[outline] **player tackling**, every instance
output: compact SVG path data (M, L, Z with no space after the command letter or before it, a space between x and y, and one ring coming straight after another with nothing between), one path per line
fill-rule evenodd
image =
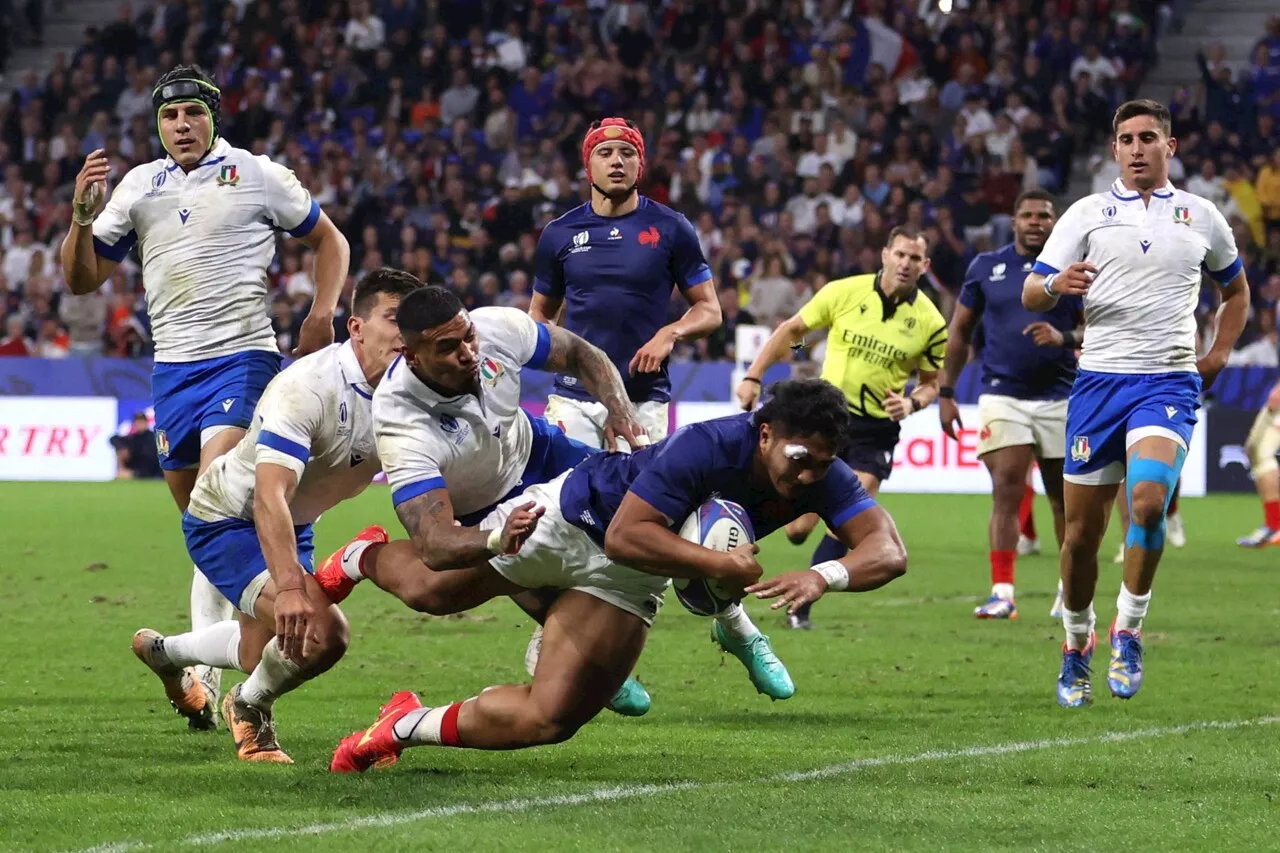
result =
M264 388L279 371L281 361L268 310L267 270L275 254L277 232L286 231L316 251L316 295L299 337L298 356L319 350L333 342L332 320L348 268L349 244L289 169L231 145L219 136L221 92L199 67L180 65L162 76L151 94L160 138L168 156L130 169L106 200L109 163L104 150L92 151L76 179L72 224L60 250L67 287L78 296L98 289L137 244L155 348L152 382L158 452L166 481L181 512L186 510L197 474L242 439ZM177 708L192 728L215 729L220 672L204 669L183 677L199 679L204 690L185 691ZM192 626L197 630L230 618L231 607L196 566L191 593Z
M1143 681L1142 624L1148 610L1153 579L1165 544L1165 515L1197 421L1198 397L1223 368L1249 314L1249 290L1231 230L1213 203L1170 186L1167 166L1176 149L1167 108L1156 101L1141 100L1124 103L1114 115L1112 148L1122 173L1108 192L1091 195L1073 204L1060 219L1023 286L1023 304L1032 311L1051 312L1063 297L1083 297L1087 331L1079 372L1069 397L1066 435L1070 455L1064 466L1065 535L1060 559L1066 640L1057 688L1058 703L1069 708L1091 704L1090 664L1095 645L1093 598L1097 581L1099 547L1119 484L1124 480L1130 513L1122 583L1110 635L1109 689L1120 699L1136 695ZM1217 336L1210 350L1197 361L1195 308L1204 269L1222 285L1224 299Z

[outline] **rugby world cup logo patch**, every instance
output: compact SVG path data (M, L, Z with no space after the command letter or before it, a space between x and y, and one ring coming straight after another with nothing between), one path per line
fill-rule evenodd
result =
M479 371L480 376L483 382L486 386L491 388L495 386L497 382L504 372L503 366L491 358L486 357L481 361Z

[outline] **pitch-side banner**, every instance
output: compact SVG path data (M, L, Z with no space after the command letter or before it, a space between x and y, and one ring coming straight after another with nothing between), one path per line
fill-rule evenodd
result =
M895 452L893 475L881 486L884 492L917 493L954 493L987 494L991 491L990 477L977 455L979 424L977 405L961 405L960 410L964 427L959 434L959 441L953 441L942 432L936 405L903 420L900 440ZM1202 409L1183 471L1182 494L1186 496L1202 496L1206 490L1206 414ZM677 427L741 411L732 403L678 403L675 414ZM1036 490L1044 492L1037 471Z
M0 399L0 480L58 480L97 481L114 479L117 471L116 453L109 441L117 426L118 403L114 397L7 397Z

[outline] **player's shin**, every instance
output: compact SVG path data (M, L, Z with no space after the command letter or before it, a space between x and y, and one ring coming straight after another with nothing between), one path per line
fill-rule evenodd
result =
M197 567L193 566L193 577L190 595L191 620L193 633L233 618L234 610L232 603L227 600ZM196 677L207 686L215 700L220 690L221 673L219 668L201 665L196 667Z
M181 667L202 665L206 667L241 669L239 653L240 649L241 631L239 622L232 618L192 632L165 637L162 642L163 654L175 665Z
M261 659L239 690L239 699L261 710L268 711L279 697L297 688L315 675L315 671L286 658L280 648L278 640L273 640L264 647Z
M1094 632L1096 619L1092 602L1085 609L1080 611L1066 610L1063 615L1063 624L1066 637L1066 648L1070 650L1085 651Z

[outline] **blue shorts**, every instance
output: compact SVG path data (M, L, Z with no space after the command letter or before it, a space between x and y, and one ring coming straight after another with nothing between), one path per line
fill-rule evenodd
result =
M479 523L498 505L520 494L528 487L549 482L575 466L590 455L601 451L569 437L557 427L540 417L531 416L522 409L521 413L527 418L532 429L532 444L529 458L519 482L505 495L489 507L456 518L464 526L473 526Z
M1079 370L1069 399L1066 432L1068 451L1063 475L1072 482L1087 485L1113 484L1124 480L1128 446L1146 436L1163 436L1181 443L1184 449L1189 449L1200 403L1201 379L1194 371L1158 374L1114 374Z
M266 386L280 370L282 359L279 354L263 351L247 351L217 358L185 363L156 363L153 368L152 381L157 449L163 470L178 470L198 466L201 447L201 432L208 427L225 426L246 429L251 425L254 410Z
M237 519L208 522L184 512L182 527L189 555L206 578L240 611L253 616L253 600L245 600L248 591L255 600L269 574L253 522ZM294 527L299 561L308 573L313 573L314 546L312 524ZM255 583L261 576L262 582Z

